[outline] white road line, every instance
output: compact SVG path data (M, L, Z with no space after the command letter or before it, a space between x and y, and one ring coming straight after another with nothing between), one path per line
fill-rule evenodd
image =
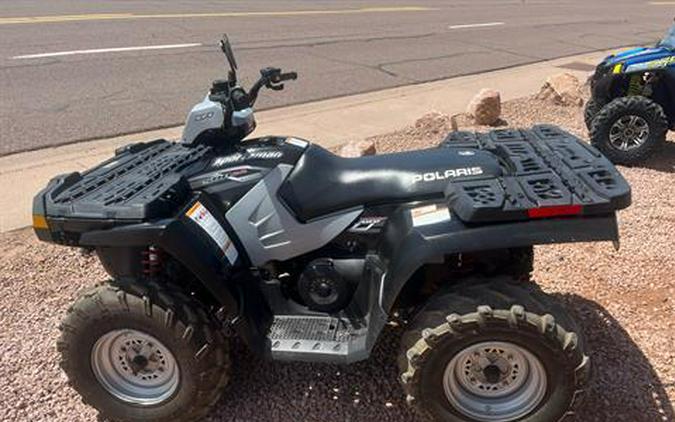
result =
M15 56L11 59L28 59L52 57L86 54L95 54L117 52L137 51L148 50L157 50L168 49L185 48L201 46L201 43L191 43L187 44L156 45L148 46L140 46L116 48L96 49L83 50L67 51L48 53L35 54Z
M506 23L502 22L490 22L488 23L464 24L465 25L451 25L447 28L452 29L460 29L473 28L486 27L490 27L503 25Z

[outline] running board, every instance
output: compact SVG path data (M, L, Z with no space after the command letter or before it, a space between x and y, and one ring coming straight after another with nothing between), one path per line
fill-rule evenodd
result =
M275 316L268 337L270 350L272 358L276 360L287 360L311 362L350 363L367 358L368 354L366 343L367 327L364 321L328 316Z

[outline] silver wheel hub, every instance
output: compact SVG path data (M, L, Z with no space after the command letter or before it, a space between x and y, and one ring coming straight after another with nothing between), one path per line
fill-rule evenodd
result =
M629 151L637 148L643 145L649 137L650 132L649 125L645 119L639 116L633 115L627 115L619 118L611 127L609 133L609 143L615 148L622 151Z
M98 339L91 351L91 364L94 375L105 390L115 397L123 401L137 405L155 405L169 399L177 389L179 382L179 369L173 354L160 342L156 338L140 331L128 329L110 331Z
M510 421L519 419L530 413L541 401L545 395L547 379L543 365L532 353L517 345L506 342L483 342L465 348L453 357L445 369L443 381L446 397L452 406L466 416L485 421Z

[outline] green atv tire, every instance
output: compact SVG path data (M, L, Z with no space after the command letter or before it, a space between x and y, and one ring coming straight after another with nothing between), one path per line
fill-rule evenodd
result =
M584 109L584 121L588 130L591 131L592 123L595 117L599 112L602 108L602 104L600 104L596 99L590 98L586 103Z
M594 118L591 125L590 136L591 144L602 152L612 163L627 165L634 165L643 161L664 143L669 126L668 120L662 107L654 101L648 98L640 96L629 96L615 99L603 107Z

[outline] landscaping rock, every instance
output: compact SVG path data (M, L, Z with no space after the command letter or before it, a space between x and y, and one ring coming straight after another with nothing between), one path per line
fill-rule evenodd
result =
M369 155L374 155L376 151L375 143L371 141L352 141L342 146L338 151L338 155L349 158L354 158Z
M578 78L569 73L560 73L549 77L542 87L536 98L542 100L548 101L556 105L575 106L581 106L583 102L582 86Z
M470 102L466 112L472 116L476 124L481 125L494 125L500 122L501 108L501 102L500 93L497 91L489 89L482 89Z
M414 125L415 131L417 136L427 137L439 134L439 133L443 134L447 133L449 129L450 117L447 115L439 112L433 111L422 116L422 117L415 121Z

